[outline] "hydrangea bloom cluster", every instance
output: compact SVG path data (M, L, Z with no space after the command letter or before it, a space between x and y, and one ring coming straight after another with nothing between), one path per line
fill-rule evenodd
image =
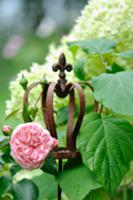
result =
M56 80L57 75L51 71L51 66L57 59L57 58L62 51L64 52L69 62L73 64L74 60L72 55L66 46L65 42L68 41L88 39L99 37L104 37L116 39L119 41L118 48L117 50L122 51L132 48L133 44L133 4L132 0L91 0L85 7L81 15L78 19L76 24L70 34L66 37L62 38L62 45L57 48L52 47L46 59L46 63L43 65L34 64L31 68L30 72L24 71L19 73L16 80L10 83L11 99L7 103L7 109L6 113L8 114L21 106L22 104L23 91L19 85L19 81L22 73L26 76L30 83L36 80L40 79L40 78L44 72L49 80ZM89 58L86 70L89 74L89 78L94 75L103 71L96 59L91 62L91 58ZM39 94L40 88L36 88L31 95L31 99L36 99ZM57 108L58 107L63 106L58 102L58 98L55 102ZM41 121L41 115L39 112L37 116L37 120ZM125 63L126 67L131 64L129 62ZM70 76L69 74L70 79L73 79L73 76L72 72ZM84 55L78 55L79 58Z
M14 130L12 134L10 143L11 149L11 154L12 156L18 164L19 164L24 168L29 169L33 169L41 167L44 162L45 158L46 158L50 151L58 145L58 141L54 138L51 137L49 132L47 131L49 130L44 129L37 123L32 122L30 123L22 124L17 126L15 130Z
M119 47L120 51L125 49L129 49L132 48L133 44L133 7L132 0L102 0L96 1L98 0L92 0L84 9L81 16L77 21L77 23L72 31L70 35L71 38L76 38L76 40L86 39L100 37L104 37L116 39L120 42Z

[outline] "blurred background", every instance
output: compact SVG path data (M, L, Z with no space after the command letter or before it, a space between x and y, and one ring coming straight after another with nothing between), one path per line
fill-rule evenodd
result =
M18 72L22 69L28 69L33 62L37 62L41 64L45 62L45 56L48 51L48 47L50 43L58 44L60 39L62 35L66 35L72 27L76 19L79 15L84 6L89 0L55 0L57 1L49 0L0 0L0 120L4 119L5 104L5 100L9 98L9 93L8 89L9 81L13 80Z

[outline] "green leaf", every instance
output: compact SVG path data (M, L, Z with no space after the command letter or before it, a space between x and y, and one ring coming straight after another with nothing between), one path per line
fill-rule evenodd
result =
M109 192L111 197L113 196L123 177L127 171L129 167L129 163L133 158L133 127L129 123L124 120L109 117L105 117L101 118L99 114L94 113L86 116L85 118L78 137L77 147L81 153L84 164L90 168L95 174L98 179L102 184L105 189Z
M10 168L11 174L13 176L18 172L23 169L20 165L16 164L13 164L13 166L12 164Z
M67 43L69 47L74 46L76 46L82 49L88 54L103 54L112 52L112 50L116 47L117 43L115 40L111 40L103 38L95 38L97 39L86 40L76 41L68 43Z
M89 195L87 195L87 198L86 196L84 200L109 200L109 198L108 198L106 193L100 189L92 191L91 191Z
M86 59L82 58L81 59L77 61L74 65L74 69L73 67L75 75L81 80L86 80L86 78L84 77L86 77L85 73L84 68L86 61Z
M76 56L78 49L78 47L74 45L73 45L69 47L69 49L72 53L74 57Z
M3 138L0 142L0 151L1 151L5 154L10 154L10 147L9 143L10 139L8 138Z
M8 190L11 184L11 178L7 176L1 176L0 179L0 197Z
M107 66L106 68L106 72L109 73L115 73L119 72L124 71L124 68L116 63L113 63L112 66Z
M95 99L101 103L106 107L117 113L125 115L133 116L133 72L129 72L123 71L125 72L120 72L113 74L103 74L97 77L92 79L94 91L94 95Z
M5 117L5 121L13 117L21 110L23 109L19 108L15 110L9 114Z
M38 187L39 189L39 200L46 199L51 200L56 199L57 195L57 183L54 176L46 173L41 174L43 175L37 176L32 179Z
M63 191L66 195L67 195L68 199L75 200L81 200L93 190L101 187L99 183L97 182L93 173L87 168L82 164L79 165L70 169L65 170L60 173L57 177L57 180Z
M42 167L41 168L42 170L48 173L55 175L58 173L56 162L56 160L50 153L47 158L46 158L44 163Z
M14 198L14 200L37 200L39 195L39 192L37 187L34 183L33 181L26 179L24 179L20 181L13 185L12 186L11 192Z
M79 165L82 165L82 161L81 157L73 159L68 159L64 166L63 165L63 169L67 170L70 169L71 169Z
M66 123L68 119L68 107L62 107L59 109L58 110L57 114L56 112L57 117L55 118L57 118L56 121L58 125L62 125L66 124Z
M133 50L129 50L115 54L123 58L133 58Z

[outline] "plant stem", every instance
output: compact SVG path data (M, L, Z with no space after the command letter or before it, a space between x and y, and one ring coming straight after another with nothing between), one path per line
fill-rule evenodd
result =
M106 64L104 60L103 54L100 53L99 56L100 54L100 62L103 68L104 66L105 70L106 72Z
M123 200L127 200L128 199L127 194L127 188L124 188L123 191Z

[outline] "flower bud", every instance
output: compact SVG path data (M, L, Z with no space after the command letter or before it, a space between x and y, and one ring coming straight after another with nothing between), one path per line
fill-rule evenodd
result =
M35 118L37 111L38 113L38 108L35 104L34 106L30 106L28 110L30 115L31 115L33 119Z
M24 75L23 74L19 82L20 84L23 88L25 91L27 88L28 80L26 79Z
M8 125L4 125L2 129L3 134L6 136L10 136L12 132L12 128Z

